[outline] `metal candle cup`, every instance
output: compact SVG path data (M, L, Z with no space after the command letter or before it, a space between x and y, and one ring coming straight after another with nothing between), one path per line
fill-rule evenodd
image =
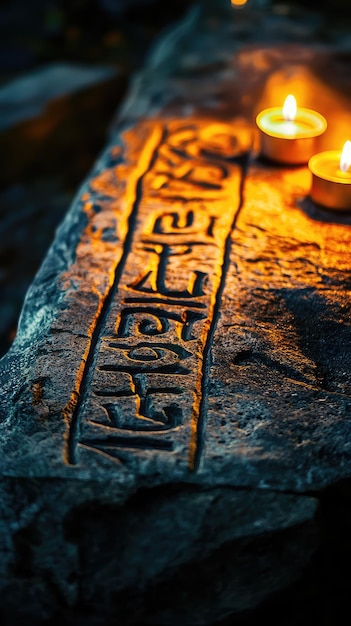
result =
M327 151L315 154L309 161L308 166L312 174L311 198L316 203L331 209L342 211L351 211L351 169L350 171L351 159L348 165L344 166L342 158L348 143L351 154L351 142L346 142L343 151Z
M257 126L260 130L261 146L261 154L275 161L287 164L300 164L307 163L309 159L316 151L317 140L325 131L327 127L327 122L325 118L314 110L303 108L295 108L296 111L291 114L285 113L284 109L290 97L296 105L296 102L292 95L287 97L283 108L268 108L259 113L256 119Z

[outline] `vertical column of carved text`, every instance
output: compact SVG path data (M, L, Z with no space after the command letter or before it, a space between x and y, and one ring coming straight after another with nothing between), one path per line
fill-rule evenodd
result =
M231 227L235 207L223 212L223 202L227 204L234 190L238 196L240 175L236 166L228 166L224 160L194 153L200 144L198 127L178 124L171 128L167 138L159 150L157 159L144 181L137 222L132 245L106 325L92 383L91 396L83 427L81 443L116 459L127 458L126 449L153 450L177 453L178 464L181 459L187 464L199 414L204 349L213 319L213 312L221 276L225 242Z

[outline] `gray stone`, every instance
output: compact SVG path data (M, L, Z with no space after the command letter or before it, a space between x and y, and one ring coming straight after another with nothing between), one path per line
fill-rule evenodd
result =
M117 74L113 67L89 66L79 64L50 64L11 81L0 88L0 130L3 131L28 120L42 115L48 105L55 100L75 93L92 86L110 79Z
M20 617L46 618L66 609L78 615L92 604L104 618L176 623L179 618L206 624L230 612L254 606L267 594L266 584L251 586L249 573L271 565L270 592L293 579L309 556L319 532L311 525L317 505L312 497L263 492L276 472L271 460L263 474L243 451L239 461L248 478L243 481L241 471L227 469L233 461L234 430L228 437L227 454L221 438L216 446L205 429L207 394L214 383L207 371L227 265L231 228L240 208L241 168L234 159L249 147L252 133L243 122L231 126L209 119L165 122L142 122L128 130L108 149L65 220L26 299L15 344L2 362L2 475L6 516L3 535L2 588L4 609L11 615L21 601ZM202 589L211 585L213 568L227 572L214 597L200 609L200 587L184 594L179 581L194 576L193 566L204 561ZM267 543L266 533L287 530L286 542L293 542L298 559L279 573L286 539ZM151 598L165 585L168 602L161 605ZM257 563L254 550L257 542L264 557ZM226 564L227 544L233 563L229 571ZM285 489L287 480L282 476L277 491ZM28 588L28 577L34 577L37 586ZM236 413L226 411L228 423ZM58 602L49 585L61 596ZM256 412L251 423L262 416ZM305 527L307 535L295 529ZM253 491L242 489L247 483Z
M116 68L105 66L97 67L78 64L50 64L36 71L20 77L0 89L0 150L7 158L3 160L1 172L1 185L5 187L26 180L30 184L39 177L63 178L70 183L76 180L76 170L87 171L92 162L92 156L99 150L106 133L107 122L113 113L126 88L126 76ZM70 167L63 168L62 164L68 162ZM80 146L79 154L75 148L78 142Z
M280 168L259 160L252 116L254 104L229 107L245 62L262 62L247 80L248 95L263 87L268 50L241 51L235 61L226 17L219 15L216 25L208 17L194 25L194 15L168 36L134 89L108 145L71 207L27 295L14 345L1 363L0 495L2 504L0 592L3 617L35 622L58 618L86 624L211 624L226 616L256 607L264 599L294 582L310 561L320 539L317 511L319 491L351 475L349 311L351 218L315 207L308 197L310 180L307 168ZM312 74L321 53L334 66L331 52L298 47L300 69L307 58ZM277 76L284 57L292 65L295 52L280 48L271 52ZM208 64L212 54L216 62L210 76L199 62L199 40ZM196 74L197 93L190 90L195 78L183 78L187 67ZM168 62L178 45L182 51L176 63ZM234 68L241 67L228 90ZM346 89L340 110L349 97ZM328 91L321 89L326 104Z
M272 592L296 577L316 546L316 530L309 522L315 511L314 499L283 494L278 498L270 492L238 491L231 488L199 489L190 485L167 485L163 487L140 490L122 507L124 497L117 482L108 478L104 481L28 479L22 481L9 479L3 482L1 491L2 515L8 531L1 536L1 608L5 616L39 623L56 615L67 616L86 623L109 624L116 620L129 624L141 623L176 624L180 622L206 624L234 609L238 611L254 606L267 594L267 584Z

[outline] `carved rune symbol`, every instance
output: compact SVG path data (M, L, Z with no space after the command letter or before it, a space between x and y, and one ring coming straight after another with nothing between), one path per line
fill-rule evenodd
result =
M213 238L214 236L213 231L217 218L216 216L212 215L207 216L206 224L198 224L193 210L188 210L185 212L179 212L175 211L167 212L157 216L154 223L152 231L153 235L168 235L172 237L182 237L186 242L187 238L192 237L196 241L204 241L208 238Z
M156 255L156 262L153 269L148 270L141 278L139 277L127 286L137 291L152 294L158 293L167 296L178 298L191 298L206 295L203 290L204 282L207 277L206 273L196 270L191 272L186 289L172 289L167 286L167 271L172 257L188 255L192 253L192 247L185 245L171 244L152 244L152 246L145 246L143 249Z
M176 386L160 388L148 387L147 383L147 379L145 375L140 374L138 375L132 375L132 390L130 396L134 396L136 405L133 411L125 411L122 404L109 402L102 405L106 410L111 426L120 429L126 429L136 431L159 431L172 429L180 425L183 421L182 410L180 406L169 398L170 395L178 395L182 394L182 390ZM155 408L155 396L160 395L164 403L161 409Z
M122 311L116 325L116 330L117 336L122 338L129 337L137 337L141 335L151 337L165 335L175 330L172 327L172 323L176 325L176 333L181 340L185 341L189 341L197 337L193 332L194 324L206 318L204 314L195 311L185 310L180 313L170 312L149 307L134 308L127 308Z
M148 373L177 374L186 374L190 373L190 369L180 364L180 361L193 356L193 354L178 344L158 344L145 342L141 342L134 346L128 346L124 344L109 342L108 347L112 358L112 362L99 366L100 371L123 372L134 374Z
M94 393L99 396L112 398L114 395L119 401L107 402L102 404L107 414L110 427L138 431L152 431L172 429L182 423L182 408L169 396L180 395L184 392L177 384L169 384L166 376L166 383L149 382L147 374L187 374L191 370L179 364L179 360L186 359L193 355L179 345L140 343L134 347L111 342L108 347L119 353L119 358L113 360L113 363L100 366L100 371L109 372L113 379L115 373L122 372L129 374L129 388L112 391L107 390ZM103 427L102 422L92 422Z

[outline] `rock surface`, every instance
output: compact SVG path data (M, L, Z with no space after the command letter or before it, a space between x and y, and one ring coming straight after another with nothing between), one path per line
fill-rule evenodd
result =
M106 81L116 75L116 70L111 67L98 67L68 64L53 64L16 79L0 88L0 132L29 119L42 115L49 103L58 98L62 98L87 88L95 84Z
M95 120L96 131L86 136L86 124L92 124L94 119L94 106L100 108L102 115L106 114L111 115L110 105L112 92L117 102L124 91L127 79L114 67L96 67L79 64L51 64L14 80L0 88L0 149L7 157L3 164L0 179L2 187L23 179L31 180L37 176L39 167L43 177L44 172L53 176L53 172L62 166L62 160L66 160L74 145L74 140L77 136L89 148L101 131L103 121ZM47 162L42 166L43 154L48 154ZM50 149L55 146L54 154ZM68 179L70 174L65 174Z
M351 475L349 314L351 217L314 206L308 197L310 180L307 168L283 168L260 160L253 121L257 95L270 74L281 89L281 67L309 68L311 77L323 57L342 72L343 64L333 50L301 47L235 50L235 29L248 27L248 16L230 24L225 10L216 23L208 12L199 21L194 13L162 42L124 107L109 144L64 220L26 299L14 345L1 363L1 489L2 514L0 587L2 620L40 624L55 619L88 624L213 624L227 616L252 609L299 578L323 539L317 516L320 491ZM246 106L239 96L243 67L257 69L248 76ZM348 120L349 84L340 79L343 95L338 106ZM327 109L330 86L312 95ZM259 12L248 15L259 24L265 17Z

